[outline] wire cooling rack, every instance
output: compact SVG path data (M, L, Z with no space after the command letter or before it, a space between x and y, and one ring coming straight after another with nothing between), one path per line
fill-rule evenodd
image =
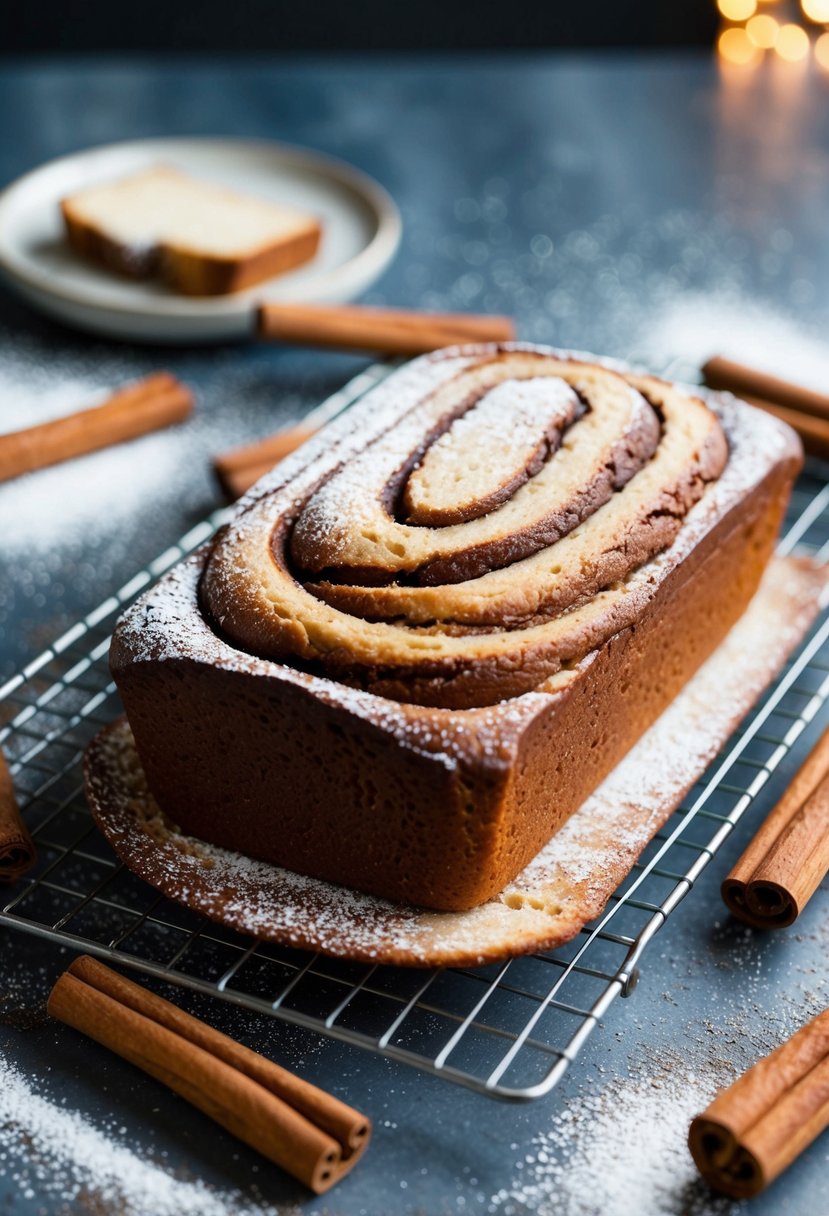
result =
M382 1054L492 1096L530 1100L551 1091L617 996L632 992L644 950L829 697L829 614L824 614L801 649L645 853L602 914L565 948L479 969L413 970L351 964L262 942L225 930L170 902L125 869L96 830L83 798L80 767L83 750L95 732L122 711L106 664L110 633L117 615L152 582L211 535L225 514L220 511L188 533L0 689L0 742L8 758L23 810L38 846L38 866L11 890L0 912L1 923ZM811 465L796 486L783 545L829 558L829 467ZM375 366L318 409L329 417L383 377Z

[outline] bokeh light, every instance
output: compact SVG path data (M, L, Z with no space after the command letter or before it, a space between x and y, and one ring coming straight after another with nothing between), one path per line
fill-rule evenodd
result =
M793 23L787 23L780 28L775 46L776 53L786 61L793 62L799 61L808 56L810 47L809 37L803 28Z
M829 22L829 0L801 0L801 6L805 15L812 20L819 23Z
M780 28L779 22L772 16L765 14L758 14L751 18L746 25L746 31L751 42L760 49L769 49L774 47L777 41Z
M757 0L717 0L719 10L723 17L732 21L745 21L754 15L757 7Z
M822 70L829 72L829 32L823 32L817 39L814 45L814 52L816 61Z
M718 49L720 54L725 61L736 64L748 64L760 53L750 39L745 29L741 27L733 27L723 31L719 36L718 43Z

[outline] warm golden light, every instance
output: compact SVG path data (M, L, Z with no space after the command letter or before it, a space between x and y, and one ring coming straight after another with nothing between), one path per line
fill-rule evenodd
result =
M825 32L819 36L814 45L814 50L815 58L819 66L824 70L829 72L829 32Z
M745 29L741 27L734 27L725 30L719 35L718 44L718 50L723 59L733 64L746 64L752 61L758 54L757 48L753 45Z
M775 46L776 53L786 60L792 62L800 61L808 55L810 44L808 35L803 28L793 23L787 23L780 28Z
M757 5L757 0L717 0L719 11L726 19L734 21L744 21L751 17L755 13Z
M801 6L804 13L808 18L818 23L829 22L829 0L801 0Z
M769 49L774 47L777 41L780 27L778 21L772 16L765 14L759 14L749 20L746 27L746 31L750 40L754 46L763 49Z

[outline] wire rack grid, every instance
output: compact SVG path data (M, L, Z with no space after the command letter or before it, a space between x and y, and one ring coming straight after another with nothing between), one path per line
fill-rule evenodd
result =
M823 614L803 646L641 858L601 915L564 948L479 969L415 970L352 964L265 943L224 930L160 896L120 863L96 830L84 801L80 767L84 748L95 732L121 711L106 661L115 617L153 581L209 537L225 516L220 511L194 528L0 689L0 742L8 758L23 811L38 846L38 866L10 890L0 910L0 923L373 1051L494 1097L528 1100L551 1091L615 999L633 991L644 950L829 697L829 614ZM795 489L783 546L829 558L829 468L810 464ZM328 416L352 402L381 377L374 367L319 408Z

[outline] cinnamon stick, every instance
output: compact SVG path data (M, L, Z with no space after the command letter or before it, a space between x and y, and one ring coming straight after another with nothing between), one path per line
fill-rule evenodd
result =
M222 488L231 501L241 497L257 480L314 434L320 428L305 421L285 428L261 440L221 454L213 459L213 468Z
M458 344L509 341L515 337L515 325L510 317L496 315L431 313L353 305L322 306L318 305L264 303L258 309L257 330L260 339L303 345L411 356Z
M159 372L117 391L102 404L22 430L0 435L0 482L181 422L191 413L193 402L191 391L168 372Z
M51 1015L91 1037L161 1081L232 1133L292 1174L318 1194L328 1190L351 1169L367 1147L371 1122L362 1114L86 955L75 960L54 986L47 1005Z
M722 884L722 897L731 912L742 921L759 928L783 928L794 922L829 870L829 733L827 729L749 846Z
M748 395L785 408L820 419L829 420L829 395L819 392L718 355L708 360L702 367L705 383L712 388L730 391L739 396Z
M829 459L829 421L782 406L745 394L743 399L758 408L775 416L789 425L797 432L807 453L825 459Z
M15 794L12 778L4 756L0 751L0 881L7 883L14 882L32 866L36 858L35 846L23 820Z
M712 1188L737 1200L756 1195L784 1170L829 1124L829 1009L819 1015L715 1098L706 1111L691 1122L688 1144L698 1169Z

